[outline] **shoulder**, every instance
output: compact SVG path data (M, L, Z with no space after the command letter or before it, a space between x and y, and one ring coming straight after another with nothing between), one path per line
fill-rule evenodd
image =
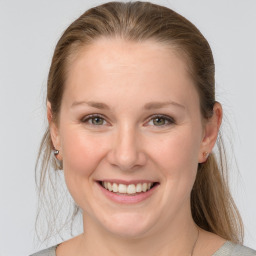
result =
M247 247L237 244L235 244L229 241L227 241L218 251L213 254L213 256L256 256L256 251Z
M51 247L50 248L46 249L43 250L38 252L31 255L29 256L56 256L56 251L57 245Z

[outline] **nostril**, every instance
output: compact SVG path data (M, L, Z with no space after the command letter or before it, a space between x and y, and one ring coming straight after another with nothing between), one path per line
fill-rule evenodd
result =
M133 171L139 167L140 167L146 164L146 160L147 158L144 152L141 151L136 144L132 143L129 138L127 138L128 134L124 134L125 138L122 138L118 143L114 144L112 149L108 152L107 157L108 162L113 166L118 167L120 170L125 171Z

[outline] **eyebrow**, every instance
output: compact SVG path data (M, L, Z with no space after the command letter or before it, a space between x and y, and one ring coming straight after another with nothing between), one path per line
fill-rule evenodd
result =
M144 108L148 110L153 109L157 109L165 107L172 105L180 108L185 109L185 106L173 101L168 101L166 102L152 102L145 104Z
M90 106L94 108L101 109L105 109L109 110L110 109L108 105L104 103L89 101L88 102L84 101L76 101L72 103L71 107L73 107L81 105L86 105Z
M168 101L166 102L150 102L145 104L144 109L149 110L154 109L158 109L166 107L172 105L180 108L185 109L185 106L173 101ZM71 107L73 107L81 105L86 105L95 108L103 110L109 110L110 108L107 104L99 102L88 101L76 101L72 103Z

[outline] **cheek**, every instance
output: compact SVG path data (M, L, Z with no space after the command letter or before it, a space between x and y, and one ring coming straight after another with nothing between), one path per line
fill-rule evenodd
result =
M200 147L200 137L198 133L194 133L193 130L188 128L189 127L185 127L176 130L169 134L163 138L156 141L155 142L152 148L154 157L157 162L165 167L164 169L171 175L176 172L180 173L184 171L194 170L198 163L198 154Z
M77 176L78 178L84 176L90 176L97 168L97 167L101 162L105 155L106 149L106 140L104 140L99 136L92 135L87 133L81 128L75 127L76 128L69 127L62 131L61 137L63 138L61 142L62 144L63 163L64 169L66 174L70 176Z
M200 143L201 139L200 134L197 130L197 132L189 126L183 126L185 127L180 127L158 142L152 155L154 155L155 163L157 163L159 169L161 169L161 175L162 175L166 192L163 196L162 203L169 202L169 206L171 205L176 207L167 207L166 211L172 211L173 209L177 209L182 205L188 201L196 176L197 172L198 162L198 153L200 149Z
M158 168L161 169L161 173L165 192L162 197L158 205L163 205L167 216L173 215L174 211L178 211L184 207L189 207L189 200L192 188L196 177L198 164L198 154L200 147L200 135L185 127L174 132L164 139L158 142L158 147L156 147L152 155L153 155Z
M93 177L95 177L94 174L97 173L97 169L101 163L105 156L106 152L106 139L104 140L99 136L91 135L85 132L84 130L77 127L70 127L66 126L62 131L61 138L62 138L61 145L63 158L63 162L65 181L68 189L75 202L83 209L89 209L87 198L88 193L91 193L90 188L94 181Z

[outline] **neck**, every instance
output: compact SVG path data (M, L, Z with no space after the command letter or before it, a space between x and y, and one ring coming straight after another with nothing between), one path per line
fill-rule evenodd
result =
M174 220L158 230L155 230L146 234L140 235L136 237L122 237L107 231L92 220L91 220L89 216L84 215L83 218L85 232L80 237L79 249L76 255L103 255L108 256L119 255L126 256L131 255L135 256L144 255L151 256L155 255L162 256L170 255L174 256L178 255L191 256L198 234L198 229L191 216L181 221ZM148 246L153 245L155 246Z

